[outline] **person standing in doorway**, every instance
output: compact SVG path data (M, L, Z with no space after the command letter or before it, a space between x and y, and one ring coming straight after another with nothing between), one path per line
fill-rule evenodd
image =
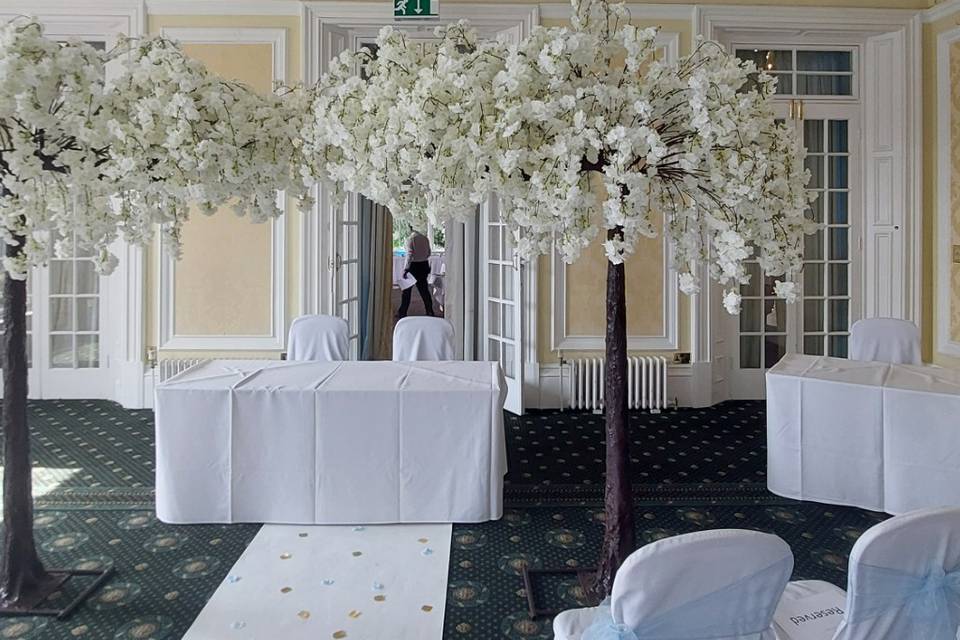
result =
M429 239L423 234L418 231L413 231L406 243L406 259L404 271L404 277L408 274L414 277L416 281L416 287L424 303L426 315L430 316L434 315L431 295L428 286L427 278L430 273L429 259L431 255L431 247ZM402 292L401 304L397 314L400 319L406 317L410 302L413 287L409 287Z

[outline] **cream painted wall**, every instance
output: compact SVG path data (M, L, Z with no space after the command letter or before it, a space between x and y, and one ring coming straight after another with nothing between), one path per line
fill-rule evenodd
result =
M924 25L923 32L923 177L923 202L924 212L923 235L923 325L922 330L924 359L945 366L960 368L960 359L935 353L937 321L943 305L950 305L950 301L937 299L936 269L940 259L937 232L939 222L937 202L938 186L938 135L937 98L940 92L951 88L939 87L937 78L939 65L951 61L939 61L937 53L937 35L957 26L960 21L960 9L952 14L932 23ZM960 242L960 207L954 199L953 212L954 241ZM952 287L954 300L960 300L960 269L953 265ZM960 183L960 163L957 158L958 137L954 137L954 161L953 172L954 180ZM952 135L960 137L960 133L955 129ZM954 92L960 91L954 81ZM955 316L958 312L955 307L951 312ZM954 194L958 187L954 186Z
M662 335L665 298L662 285L664 264L663 246L660 239L649 239L640 243L635 254L626 263L626 291L628 336ZM597 238L589 248L567 269L566 306L568 334L572 336L590 336L603 335L605 328L605 286L607 261L602 248L603 238ZM551 350L553 276L549 258L541 258L539 265L540 281L538 285L538 351L541 364L557 362L560 356ZM665 33L677 33L679 37L679 49L681 56L690 51L693 28L691 22L680 20L662 20L656 21L634 20L634 24L641 27L658 26ZM678 304L678 346L680 351L689 351L689 300L681 293ZM569 23L565 20L543 19L543 26L564 26ZM578 352L575 357L591 357L598 354Z
M923 68L924 90L924 202L923 335L925 356L929 359L933 356L934 280L935 251L936 135L936 34L955 25L960 17L959 13L924 27L924 55ZM288 82L297 82L300 76L300 21L298 16L154 16L148 18L149 33L157 33L163 27L277 27L286 29ZM709 0L702 4L743 4L781 6L866 7L881 8L922 9L935 4L930 0L794 0L789 3L783 0ZM293 202L289 205L286 226L286 294L288 318L298 314L299 250L299 215ZM540 338L538 346L541 362L548 363L556 360L556 355L550 352L550 315L552 286L549 259L540 259L538 331ZM157 285L156 278L157 254L154 248L148 257L147 272L147 346L156 346ZM680 33L680 53L690 51L693 24L686 20L661 21L637 21L642 25L659 24L665 31ZM690 351L689 302L686 296L680 295L678 312L680 351ZM601 307L605 283L599 281L592 285L597 295L584 294L579 296L585 306ZM598 258L589 258L583 269L592 279L603 272ZM645 301L642 293L632 293L627 305L631 313L638 313ZM960 366L960 360L937 357L938 363ZM659 0L658 4L684 4L676 0ZM642 326L642 318L634 317L634 326ZM560 21L543 20L546 25L558 25ZM276 356L275 353L264 352L250 355ZM592 311L590 323L595 323L598 314ZM181 354L166 352L164 356L175 357ZM224 227L234 222L224 220Z
M251 223L226 209L209 218L196 217L185 227L183 259L177 264L175 321L176 333L207 335L255 335L270 332L271 231L268 225ZM272 58L269 44L185 44L184 49L226 78L240 80L262 91L270 91L272 83ZM157 34L165 27L248 28L283 28L286 32L286 80L292 84L300 81L300 19L294 16L149 16L148 33ZM286 304L287 318L294 318L298 312L299 289L299 215L295 201L287 202L285 233ZM157 272L160 248L155 243L148 252L146 273L147 289L146 346L158 346L157 321L159 294ZM238 354L219 352L180 352L163 350L162 357L211 357ZM277 352L248 352L242 353L246 357L277 357Z

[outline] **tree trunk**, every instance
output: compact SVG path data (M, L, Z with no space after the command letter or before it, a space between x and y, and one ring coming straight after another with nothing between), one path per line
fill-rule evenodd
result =
M7 275L3 280L3 314L2 357L3 381L2 424L4 438L3 457L3 519L2 564L0 568L0 607L10 609L26 609L36 605L48 592L55 579L45 571L37 554L33 536L33 512L29 433L27 417L26 302L26 280L16 280ZM23 246L23 238L18 238L18 244L6 246L6 256L17 257Z
M608 263L606 302L606 347L604 399L606 434L605 525L605 530L602 551L594 588L597 595L605 596L610 594L616 573L622 563L635 548L635 538L631 483L629 472L629 444L627 424L627 351L625 285L624 265ZM622 232L618 229L607 232L610 239Z

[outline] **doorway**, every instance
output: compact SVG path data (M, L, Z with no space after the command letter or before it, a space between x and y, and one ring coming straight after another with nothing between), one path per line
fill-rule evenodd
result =
M806 166L811 175L807 188L818 196L805 214L824 228L804 238L803 263L798 301L791 305L773 295L775 277L764 277L756 260L747 263L750 283L741 285L742 306L739 316L723 316L732 352L728 391L732 399L757 399L765 397L765 372L789 352L847 358L849 327L862 316L862 254L863 212L861 179L862 163L859 92L856 82L856 48L787 48L737 47L737 57L752 60L778 77L778 116L801 138L807 150Z

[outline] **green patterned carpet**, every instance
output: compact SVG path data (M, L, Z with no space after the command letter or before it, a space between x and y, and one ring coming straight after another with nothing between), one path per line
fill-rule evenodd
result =
M37 539L47 566L96 567L111 563L118 571L106 588L65 622L36 618L0 619L0 638L138 640L179 639L258 530L256 525L208 526L170 526L153 517L153 417L150 411L127 411L112 403L96 401L45 401L31 403L37 506ZM550 619L529 620L519 570L526 564L541 568L591 566L598 552L602 531L603 417L586 413L539 412L506 420L510 468L505 495L508 509L502 521L454 527L445 639L550 639ZM765 489L764 407L762 403L726 403L710 409L630 415L638 538L643 544L670 535L711 528L733 527L775 532L791 544L796 558L795 578L817 578L844 585L848 551L862 532L886 516L860 510L789 501L769 494ZM583 594L567 577L550 577L535 586L540 604L546 607L577 607ZM65 602L82 581L57 596Z

